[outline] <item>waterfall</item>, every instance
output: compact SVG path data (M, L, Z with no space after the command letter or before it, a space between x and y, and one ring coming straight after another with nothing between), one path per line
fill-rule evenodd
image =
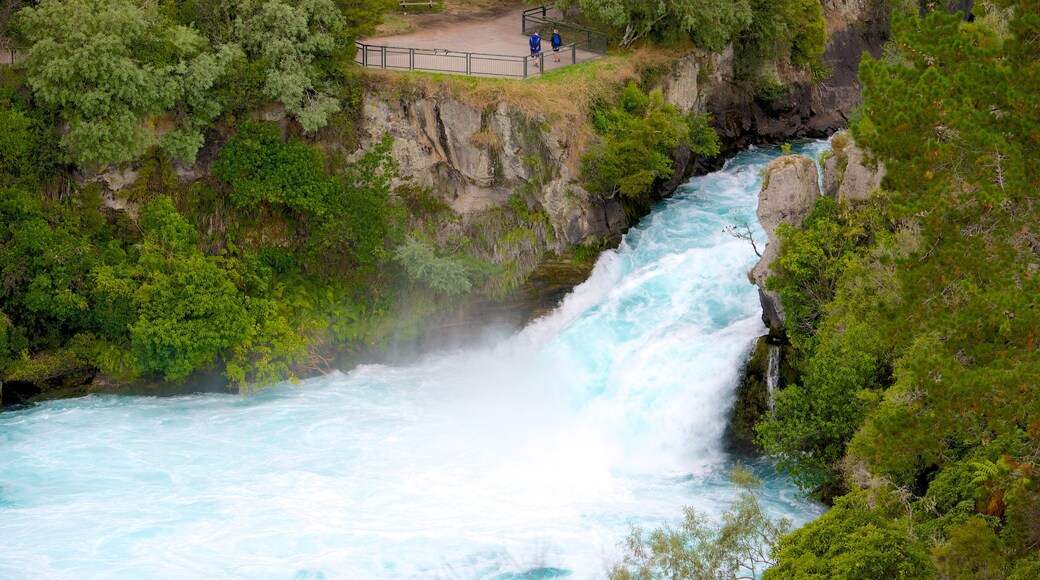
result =
M684 504L712 518L739 495L726 476L733 462L721 445L740 364L749 344L764 332L756 290L744 274L756 258L749 244L725 234L725 226L747 220L762 238L755 216L761 169L778 152L760 149L739 155L718 172L691 180L628 233L618 250L605 252L588 280L573 291L555 311L514 335L479 347L433 355L408 367L369 365L292 385L284 384L249 397L210 394L173 398L95 396L45 403L0 414L0 577L168 577L529 578L566 575L570 578L599 578L620 553L619 545L634 524L647 529L681 520ZM800 523L820 513L765 463L755 466L764 479L765 509Z

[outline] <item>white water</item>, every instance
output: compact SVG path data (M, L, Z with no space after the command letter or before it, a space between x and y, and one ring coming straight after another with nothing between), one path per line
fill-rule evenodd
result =
M768 360L766 381L767 391L767 401L769 410L771 415L775 412L774 396L779 384L780 355L780 346L771 344L767 346L768 354Z
M496 345L434 357L408 368L369 366L248 397L205 395L169 399L96 397L48 403L0 414L0 578L116 578L248 577L253 578L484 578L603 577L631 523L650 527L679 520L683 504L717 515L735 495L724 476L731 462L719 445L742 357L753 339L764 332L756 293L744 273L756 260L750 245L723 232L727 224L754 220L760 170L775 151L743 153L720 172L693 180L631 232L617 252L604 253L589 281L577 288L555 313ZM802 522L820 513L762 465L769 509Z

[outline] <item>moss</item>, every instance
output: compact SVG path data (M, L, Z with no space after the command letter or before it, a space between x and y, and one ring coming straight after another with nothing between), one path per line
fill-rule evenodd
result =
M748 354L745 362L742 367L741 378L736 391L736 400L730 414L730 419L727 429L727 445L733 451L745 454L758 454L759 450L756 444L755 426L769 415L767 379L769 364L769 338L764 336L758 339Z

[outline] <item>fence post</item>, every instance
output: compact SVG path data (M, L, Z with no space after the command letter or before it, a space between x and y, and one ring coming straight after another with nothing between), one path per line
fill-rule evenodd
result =
M466 75L470 75L472 74L471 69L471 58L472 54L468 52L466 52Z
M386 47L387 46L384 45L380 46L381 60L381 68L385 69L386 67Z
M545 70L545 59L544 52L539 52L539 74L543 74Z
M526 10L522 15L522 26L521 35L526 35L526 21L527 17Z
M547 16L547 7L544 5L541 6L542 13L542 17L544 20Z
M414 48L409 48L409 70L414 70Z
M528 59L527 57L523 57L523 68L522 66L523 77L525 80L528 76Z
M571 46L572 64L576 64L576 45L572 43Z

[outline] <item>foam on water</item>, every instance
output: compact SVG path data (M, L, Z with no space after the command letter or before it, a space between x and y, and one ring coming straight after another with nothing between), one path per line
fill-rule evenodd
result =
M627 235L619 250L603 254L589 280L568 296L557 311L496 346L437 355L409 367L366 366L292 386L283 385L251 397L204 395L169 399L98 397L53 402L0 414L0 577L116 577L386 578L391 577L498 578L603 577L631 523L648 526L677 521L685 504L715 515L737 495L724 476L730 464L720 445L741 359L754 338L763 333L757 295L744 274L756 259L749 244L722 231L740 219L754 223L760 169L776 152L760 150L740 154L720 172L694 179ZM788 485L763 465L769 509L803 522L819 513L818 507L799 501Z

